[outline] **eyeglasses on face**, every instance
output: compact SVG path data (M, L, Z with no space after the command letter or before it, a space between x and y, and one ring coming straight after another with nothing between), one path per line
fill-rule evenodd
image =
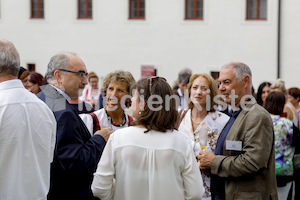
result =
M162 77L157 76L153 76L148 78L149 80L149 92L151 96L152 94L152 83L155 79L156 80L160 78L165 81L166 81L166 79Z
M67 72L71 73L78 74L79 78L84 79L82 78L86 78L84 77L88 78L88 73L84 72L86 71L81 70L76 72L77 71L72 71L64 69L57 69L60 71Z

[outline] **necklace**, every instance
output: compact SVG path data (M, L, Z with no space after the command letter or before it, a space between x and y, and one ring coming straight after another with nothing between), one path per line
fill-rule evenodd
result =
M194 121L192 117L191 119L195 124L199 124L203 121L198 122Z
M127 122L125 112L124 115L124 122L122 124L118 124L114 121L112 119L109 115L106 109L105 110L107 117L111 119L111 124L115 126L120 127L124 126L126 123Z

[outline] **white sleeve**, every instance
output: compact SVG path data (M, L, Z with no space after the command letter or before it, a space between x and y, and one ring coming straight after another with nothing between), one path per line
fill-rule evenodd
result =
M53 162L54 154L55 147L56 141L56 135L57 123L54 117L53 118L53 127L51 141L51 152L50 150L51 155L50 153L51 162Z
M188 145L188 149L186 155L186 160L185 167L182 173L183 184L184 186L184 191L185 199L188 200L192 200L190 199L197 200L201 200L204 193L204 190L202 177L200 173L200 170L197 163L195 158L194 153L190 145Z
M111 135L107 143L103 152L96 171L94 174L94 177L91 188L93 192L94 195L102 200L109 200L113 199L114 193L115 181L114 176L115 178L115 166L113 146L113 136Z
M79 114L80 117L86 126L91 135L93 136L94 132L93 134L93 118L88 114Z

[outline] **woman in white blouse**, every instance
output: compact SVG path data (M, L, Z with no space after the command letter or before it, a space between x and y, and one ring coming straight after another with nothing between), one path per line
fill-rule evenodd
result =
M95 173L92 185L92 190L95 196L105 200L139 200L143 199L152 200L183 200L187 199L200 200L204 191L202 179L199 170L193 151L188 138L183 134L179 132L175 129L178 114L176 107L175 99L165 98L172 95L172 89L164 79L160 77L143 78L133 87L135 91L132 99L132 110L133 116L136 120L133 126L115 131L110 137L107 143Z
M99 101L99 97L101 92L99 87L98 86L99 79L95 72L90 72L88 76L88 81L90 86L84 89L82 95L79 99L82 101L84 101L88 102L92 104L94 109L95 109Z
M135 82L134 78L130 72L119 70L112 72L105 76L101 90L102 94L104 94L104 103L105 107L92 113L86 114L80 114L80 116L87 127L92 136L94 132L102 128L106 128L108 127L113 129L114 131L122 128L130 126L133 120L132 117L125 113L125 108L130 101L130 98L125 96L129 94L130 88Z
M195 155L199 155L199 152L203 150L214 153L216 145L217 140L219 135L225 126L229 119L227 115L220 112L216 111L217 107L216 102L214 98L218 93L218 89L216 81L210 75L206 74L195 74L191 76L190 81L188 85L189 97L190 99L189 108L181 112L181 122L178 129L180 132L184 133L189 136ZM205 193L202 198L206 200L211 199L210 188L210 180L208 172L202 169L201 172L205 189Z

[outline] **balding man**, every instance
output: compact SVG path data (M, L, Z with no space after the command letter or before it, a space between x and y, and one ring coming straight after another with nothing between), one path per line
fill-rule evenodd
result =
M46 200L50 184L50 164L53 160L53 155L55 142L56 126L56 122L52 112L47 105L26 89L18 78L20 60L18 52L12 43L4 40L0 40L0 200L13 200L17 199L28 200Z
M64 200L68 199L85 200L96 199L93 195L91 189L93 174L99 161L107 140L112 131L111 129L105 129L97 132L91 137L90 133L77 113L68 102L72 99L78 98L79 90L84 88L87 83L87 70L83 61L74 53L64 52L66 53L60 53L52 57L48 65L46 77L49 84L38 95L51 109L54 113L57 123L57 139L55 148L54 161L51 166L51 180L50 191L48 195L48 200Z
M219 90L224 97L224 102L232 107L226 110L230 117L230 119L219 136L215 152L215 154L203 151L201 152L199 157L202 168L210 169L211 173L211 187L212 199L218 200L249 199L253 199L274 200L278 199L275 172L275 160L274 139L273 124L269 114L266 110L257 104L251 94L252 75L249 67L243 63L235 62L222 66L219 78L220 83Z

